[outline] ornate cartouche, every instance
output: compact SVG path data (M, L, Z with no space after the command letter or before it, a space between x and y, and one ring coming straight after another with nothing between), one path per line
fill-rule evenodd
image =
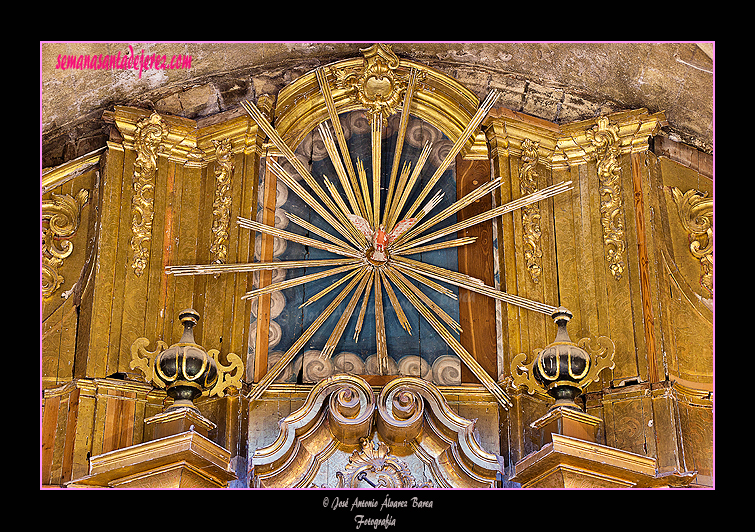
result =
M216 382L218 378L218 371L216 363L201 346L195 343L193 329L199 319L199 315L194 309L187 309L179 313L179 318L184 327L184 331L180 341L160 353L155 359L155 371L160 379L165 383L167 395L174 399L174 403L167 411L185 407L196 409L193 401L207 389L211 388Z
M548 394L557 401L552 408L563 406L580 410L574 400L582 393L583 387L588 383L584 380L590 370L591 362L591 356L578 345L572 342L567 331L567 324L573 316L571 312L560 306L552 315L558 329L554 342L547 346L537 355L532 368L534 377Z

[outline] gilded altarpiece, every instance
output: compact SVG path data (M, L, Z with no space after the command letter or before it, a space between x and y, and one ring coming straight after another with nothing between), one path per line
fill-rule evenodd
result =
M568 181L570 189L447 236L465 243L445 250L441 264L482 279L490 287L549 308L566 307L574 314L568 329L572 339L607 337L615 344L614 365L589 386L581 400L586 412L603 420L597 430L598 443L655 459L658 474L697 472L693 485L712 485L713 384L713 250L712 180L651 151L653 137L662 133L666 117L638 109L571 124L555 124L493 105L466 131L483 102L451 78L373 46L361 56L306 74L276 95L258 97L253 107L279 134L279 146L250 109L238 109L196 121L118 105L102 118L113 127L107 148L42 174L42 388L42 485L63 485L87 474L89 457L138 444L151 437L145 421L170 403L136 363L132 351L140 338L146 352L158 353L181 338L178 311L192 307L201 317L194 331L196 341L225 365L240 357L246 367L241 383L215 395L204 394L195 404L216 425L209 438L229 451L236 478L231 487L299 486L510 487L515 464L542 446L542 431L531 426L553 403L547 395L513 386L514 360L528 360L553 341L555 327L548 313L454 287L457 302L441 308L462 331L429 341L400 372L401 355L386 361L388 371L367 369L371 355L381 352L371 331L365 349L335 349L326 372L315 371L332 326L281 364L286 352L318 313L298 309L307 297L272 291L251 299L244 295L277 282L276 270L246 271L236 266L284 258L286 242L239 219L285 230L294 227L282 211L293 192L273 170L271 161L294 173L282 147L288 147L318 179L316 151L327 152L319 127L335 114L343 125L385 113L381 125L401 135L403 110L425 135L436 136L447 149L457 149L442 181L448 205L485 183L496 182L486 195L457 213L454 223ZM389 135L381 155L386 184L398 141ZM177 276L171 267L214 264L216 272ZM365 131L367 176L377 152L368 127ZM371 68L376 68L396 86L369 85ZM403 155L414 164L421 156L420 140ZM377 328L375 298L368 300L371 328ZM409 341L420 342L418 315ZM453 363L433 373L438 359ZM427 176L444 164L442 153ZM397 312L388 328L402 326ZM386 315L396 308L386 296ZM318 449L311 457L300 449Z

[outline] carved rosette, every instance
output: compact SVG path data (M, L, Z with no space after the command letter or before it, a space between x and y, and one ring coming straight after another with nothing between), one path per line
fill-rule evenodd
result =
M691 189L683 193L676 187L672 187L671 192L682 224L688 234L690 244L689 248L693 256L700 261L702 273L700 279L700 286L713 296L713 201L706 193Z
M609 264L609 269L615 280L620 280L625 269L624 258L626 245L625 241L624 210L620 178L621 169L618 163L619 150L619 127L615 124L610 124L608 117L600 117L596 126L586 132L587 137L595 149L595 156L597 160L597 171L600 183L600 193L601 197L600 210L604 244L606 248L606 258Z
M542 252L540 243L541 233L540 222L541 216L539 203L534 203L523 207L521 211L525 249L524 255L528 271L533 282L538 284L542 270L541 262ZM538 191L538 175L536 168L538 157L539 142L525 139L522 143L522 158L523 164L519 171L520 189L522 196Z
M63 264L63 259L69 257L73 251L73 244L67 239L74 235L78 228L80 223L82 209L89 199L89 190L82 189L74 196L66 194L51 194L51 199L42 201L42 291L43 299L49 299L53 294L63 283L64 279L58 270Z
M231 178L234 168L232 157L232 143L230 139L213 140L217 162L215 170L216 182L215 196L213 206L212 244L210 250L213 257L213 263L222 264L226 262L228 250L227 245L229 235L231 200Z
M154 190L157 167L158 150L162 141L167 137L169 131L167 125L159 114L153 112L150 116L139 121L136 126L134 142L137 158L134 164L132 205L132 233L131 246L133 253L131 265L137 277L142 275L148 263L150 250L149 245L151 238L154 209Z

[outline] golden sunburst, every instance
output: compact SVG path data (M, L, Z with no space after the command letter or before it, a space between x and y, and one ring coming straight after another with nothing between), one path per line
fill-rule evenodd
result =
M403 141L408 121L410 104L416 81L416 71L412 70L404 99L397 143L385 198L381 194L381 144L383 117L381 112L371 114L372 178L370 184L362 160L358 159L354 169L324 72L318 68L317 77L329 111L330 128L325 120L317 127L346 197L342 197L334 183L325 175L321 186L256 106L250 101L241 102L244 108L300 176L308 189L272 158L267 158L268 168L293 192L320 215L338 233L338 237L287 212L290 221L322 239L306 237L244 218L238 218L237 223L244 228L330 252L339 258L247 263L167 266L167 274L190 275L248 272L281 268L328 267L322 271L274 283L248 292L243 298L251 298L329 277L338 277L336 281L309 298L304 306L335 293L329 304L251 391L249 399L255 401L281 373L346 298L351 297L321 352L321 357L331 357L356 309L360 306L354 333L354 340L359 338L371 293L375 293L376 347L380 374L387 372L388 357L384 314L385 294L402 327L411 334L411 327L395 291L402 293L500 404L507 408L512 404L508 396L452 334L461 332L460 325L417 286L423 285L455 299L456 295L435 280L441 281L505 302L549 315L555 311L555 307L510 294L485 284L482 280L445 268L411 259L407 256L427 251L467 245L475 241L476 236L436 242L441 238L571 189L571 181L556 184L441 229L430 230L473 202L493 192L500 183L500 178L484 184L439 212L432 214L443 197L439 191L428 199L439 180L500 96L496 89L490 92L425 186L418 189L419 177L431 151L430 143L426 143L413 169L408 161L399 169ZM407 206L409 198L418 190L420 194Z

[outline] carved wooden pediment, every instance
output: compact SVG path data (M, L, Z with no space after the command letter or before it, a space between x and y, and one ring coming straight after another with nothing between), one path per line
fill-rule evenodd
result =
M255 487L455 487L474 488L495 486L499 464L496 456L482 448L473 434L475 421L461 417L453 411L437 387L417 377L402 377L391 380L377 395L365 380L355 375L336 375L320 381L311 391L302 407L280 421L280 434L273 443L254 452L250 476Z

